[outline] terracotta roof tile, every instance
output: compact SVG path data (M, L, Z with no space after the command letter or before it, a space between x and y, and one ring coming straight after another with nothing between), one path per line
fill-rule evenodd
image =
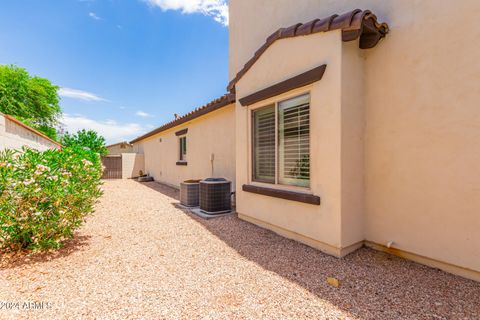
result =
M132 144L136 142L140 141L164 131L172 128L206 114L226 106L230 104L235 102L235 94L231 93L228 93L206 104L191 111L186 114L175 119L129 142Z
M374 47L389 31L387 23L378 23L376 16L368 10L363 11L359 9L354 10L340 15L335 14L326 18L313 20L304 24L298 23L286 28L280 28L269 36L261 47L255 52L254 56L250 59L230 82L227 88L228 91L235 92L235 85L269 47L277 40L287 38L299 36L304 36L320 32L324 32L342 29L342 41L351 41L360 38L359 48L365 49Z
M299 36L304 35L308 35L312 33L313 28L316 22L317 22L321 19L315 19L311 21L299 26L296 33Z
M285 38L292 37L296 36L296 32L298 28L298 27L302 25L302 23L298 23L296 24L291 26L287 28L284 28L280 34L281 38Z
M329 31L330 29L331 22L339 15L335 14L334 15L321 19L315 23L314 27L312 29L312 33L325 32Z
M281 34L282 33L284 28L280 28L273 33L266 39L266 43L267 45L271 45L274 42L280 38Z
M362 10L357 9L335 17L330 25L330 30L334 30L341 29L349 28L351 25L352 20L355 15L362 12Z

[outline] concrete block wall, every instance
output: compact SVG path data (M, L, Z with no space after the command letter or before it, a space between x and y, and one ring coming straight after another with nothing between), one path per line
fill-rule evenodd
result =
M25 146L41 151L54 148L59 148L60 146L37 133L32 129L18 121L15 121L0 113L0 150L9 149L16 149L18 150Z

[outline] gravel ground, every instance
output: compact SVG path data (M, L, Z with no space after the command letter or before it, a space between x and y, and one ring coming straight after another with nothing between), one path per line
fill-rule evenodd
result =
M117 180L104 183L105 194L97 207L97 211L80 231L60 252L31 256L2 257L0 273L0 319L30 318L35 319L212 319L289 319L480 319L480 283L468 280L369 249L361 249L343 259L337 259L231 216L206 221L186 213L175 207L177 192L156 183L141 183ZM342 282L339 288L326 284L326 277L336 277ZM26 310L25 302L44 302L36 309ZM7 306L4 302L14 303Z

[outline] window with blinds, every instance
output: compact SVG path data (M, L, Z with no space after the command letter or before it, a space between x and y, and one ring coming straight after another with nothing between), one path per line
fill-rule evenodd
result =
M308 94L295 98L278 103L278 120L279 130L278 134L279 144L279 183L284 184L308 187L310 176L310 136L309 101Z
M271 105L257 110L253 112L253 135L254 139L253 144L253 179L256 181L271 183L275 183L275 134L276 130L275 125L275 106Z
M253 162L253 180L258 182L275 183L304 187L309 187L310 181L310 96L307 94L252 111L253 119L252 123L253 129L253 148L252 152Z

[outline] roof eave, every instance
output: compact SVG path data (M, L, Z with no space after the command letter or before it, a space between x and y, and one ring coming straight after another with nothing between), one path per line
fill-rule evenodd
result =
M321 19L315 19L304 24L298 23L286 28L280 28L269 36L264 43L247 62L229 83L227 87L228 91L234 93L236 84L250 69L267 49L278 40L283 39L300 36L305 36L321 32L326 32L336 30L342 30L342 41L352 41L360 38L359 45L360 49L367 49L372 48L388 33L389 29L387 23L379 23L376 16L370 10L364 10L356 9L341 15L334 15Z
M173 128L209 113L219 109L227 106L235 102L235 94L229 93L221 97L212 101L211 102L188 113L180 117L157 128L141 136L136 138L129 143L133 144L146 139L162 132Z

